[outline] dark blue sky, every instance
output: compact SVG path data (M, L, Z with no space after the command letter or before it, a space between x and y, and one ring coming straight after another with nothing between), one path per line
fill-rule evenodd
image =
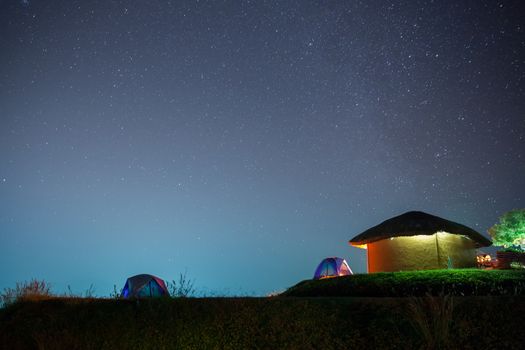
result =
M50 281L58 292L70 285L75 292L87 289L92 282L98 295L108 295L115 283L120 288L130 274L151 273L170 280L186 270L200 292L226 294L262 294L283 289L313 275L317 263L325 256L345 257L354 272L365 272L365 251L347 246L348 239L385 219L409 210L421 210L466 224L484 234L503 212L525 206L525 6L519 1L156 1L22 1L2 0L0 10L0 289L33 277Z

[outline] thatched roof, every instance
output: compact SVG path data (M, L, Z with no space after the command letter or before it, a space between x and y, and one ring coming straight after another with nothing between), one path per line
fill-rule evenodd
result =
M464 225L422 212L418 211L411 211L389 219L359 234L349 241L350 244L356 246L363 245L387 238L403 236L424 235L431 235L437 232L444 231L453 234L463 235L468 237L474 241L478 247L485 246L490 246L492 242L476 231Z

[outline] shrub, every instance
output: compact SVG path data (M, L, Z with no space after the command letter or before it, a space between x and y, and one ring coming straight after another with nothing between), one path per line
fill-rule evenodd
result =
M33 279L29 281L17 282L15 288L4 288L3 292L0 295L0 299L2 306L7 306L19 301L28 300L38 300L47 299L54 296L51 292L51 286L46 281L42 280Z
M514 269L523 269L525 268L525 264L521 262L511 262L510 265L511 268Z

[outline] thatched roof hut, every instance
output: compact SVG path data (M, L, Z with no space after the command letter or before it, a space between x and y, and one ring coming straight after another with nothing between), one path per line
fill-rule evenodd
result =
M368 250L368 272L428 269L454 267L476 267L475 248L492 245L491 241L476 231L464 225L419 211L411 211L387 220L361 233L350 240L350 245Z
M474 241L477 247L490 246L492 242L476 231L464 225L451 221L420 211L410 211L382 222L374 227L370 228L351 239L349 243L354 246L357 246L374 242L380 240L393 237L420 235L432 235L438 232L444 232L462 235L468 237Z

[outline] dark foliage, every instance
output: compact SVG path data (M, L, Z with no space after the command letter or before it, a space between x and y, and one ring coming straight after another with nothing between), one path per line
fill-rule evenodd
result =
M18 302L0 310L0 348L5 349L254 349L426 349L434 348L452 349L496 348L517 349L525 342L525 334L522 330L522 316L525 312L525 301L523 297L502 296L498 297L454 297L453 303L448 295L429 298L209 298L162 298L130 301L126 300L66 298Z

